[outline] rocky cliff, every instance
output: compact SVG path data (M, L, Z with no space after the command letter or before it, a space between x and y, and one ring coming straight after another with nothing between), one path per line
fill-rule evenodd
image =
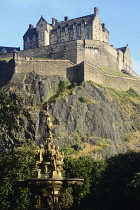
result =
M2 131L1 136L1 148L10 148L20 140L25 139L34 139L39 144L43 142L48 137L48 132L45 115L46 109L46 102L49 101L49 112L52 116L54 120L53 123L54 128L53 133L54 142L62 148L75 148L72 151L73 155L82 154L90 154L97 158L108 157L112 155L125 152L129 150L139 150L140 142L140 96L132 89L126 92L119 91L109 88L100 86L91 82L85 82L79 85L69 85L68 89L58 91L60 81L65 80L63 77L52 77L44 78L46 77L35 73L29 73L27 74L23 73L21 74L15 74L10 82L4 88L16 95L20 99L20 103L22 107L20 114L18 118L19 131L15 133L15 130L9 131Z

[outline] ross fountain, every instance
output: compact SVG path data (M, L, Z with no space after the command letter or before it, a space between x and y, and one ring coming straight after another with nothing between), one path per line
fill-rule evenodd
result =
M63 179L62 174L63 169L63 165L64 153L59 151L59 146L55 146L53 143L52 131L53 129L53 122L52 124L53 119L51 115L48 113L48 104L47 107L47 111L45 115L46 115L48 131L49 131L49 136L46 141L44 145L42 144L41 143L40 148L37 152L36 159L36 165L35 169L37 173L37 178L33 178L22 180L23 181L19 180L15 181L21 186L29 188L31 192L31 196L32 204L29 208L29 209L38 210L48 210L46 209L57 210L62 209L61 206L62 202L61 199L61 195L66 191L68 187L74 184L82 185L84 180L82 179L77 179L71 178L67 179Z

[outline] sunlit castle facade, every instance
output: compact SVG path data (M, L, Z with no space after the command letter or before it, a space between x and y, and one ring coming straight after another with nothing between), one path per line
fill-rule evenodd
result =
M41 15L41 17L36 26L36 28L34 28L32 24L30 24L28 29L24 35L23 37L24 43L24 50L43 46L48 45L71 41L76 40L82 40L86 39L93 40L98 40L102 42L107 42L108 44L109 36L109 32L105 27L105 23L101 24L99 15L98 10L97 8L94 8L94 14L89 15L72 19L69 20L67 16L65 18L64 16L64 21L58 22L58 20L54 18L52 18L52 22L50 25Z
M100 19L99 14L98 8L94 7L94 13L90 15L85 16L72 19L70 19L66 16L63 21L59 22L57 19L53 18L51 24L46 21L42 16L35 27L31 24L26 32L23 37L24 46L24 50L32 50L38 48L56 45L58 49L60 45L65 44L67 45L66 48L68 48L68 42L70 47L70 42L79 40L82 42L83 40L83 45L84 49L84 53L82 53L83 59L93 64L98 67L113 68L122 71L132 73L132 61L129 50L128 45L124 47L119 48L115 48L109 44L109 32L106 28L104 23L101 23ZM66 60L67 59L71 60L71 56L67 56ZM77 51L78 53L81 51ZM46 50L47 53L47 47Z

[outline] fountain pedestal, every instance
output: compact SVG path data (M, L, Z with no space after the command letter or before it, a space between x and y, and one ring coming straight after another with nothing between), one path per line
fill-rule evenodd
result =
M82 185L84 180L82 179L62 179L44 178L45 179L39 178L33 178L31 179L26 179L22 181L17 181L20 186L28 187L30 189L31 193L31 197L32 203L29 209L38 210L57 210L62 209L61 207L62 203L61 196L67 189L70 186L74 184Z

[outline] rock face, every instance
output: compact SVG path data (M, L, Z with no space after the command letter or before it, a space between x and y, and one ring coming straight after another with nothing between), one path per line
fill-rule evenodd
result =
M131 101L126 105L114 96L106 89L90 82L85 82L78 86L72 87L58 94L58 83L65 78L59 77L46 78L40 75L33 73L24 74L22 73L15 76L8 85L7 84L4 88L14 93L20 98L22 109L18 121L20 128L18 132L12 131L4 131L1 137L1 148L9 148L16 144L19 140L26 139L34 139L39 144L46 140L48 133L45 114L46 110L45 104L49 99L49 112L54 119L53 125L54 125L53 135L55 144L59 145L61 147L73 147L79 150L83 149L87 143L99 149L91 154L96 158L100 158L113 155L127 151L127 145L125 139L126 136L140 130L140 104ZM139 144L137 143L136 147L138 148ZM53 97L57 92L57 96Z

